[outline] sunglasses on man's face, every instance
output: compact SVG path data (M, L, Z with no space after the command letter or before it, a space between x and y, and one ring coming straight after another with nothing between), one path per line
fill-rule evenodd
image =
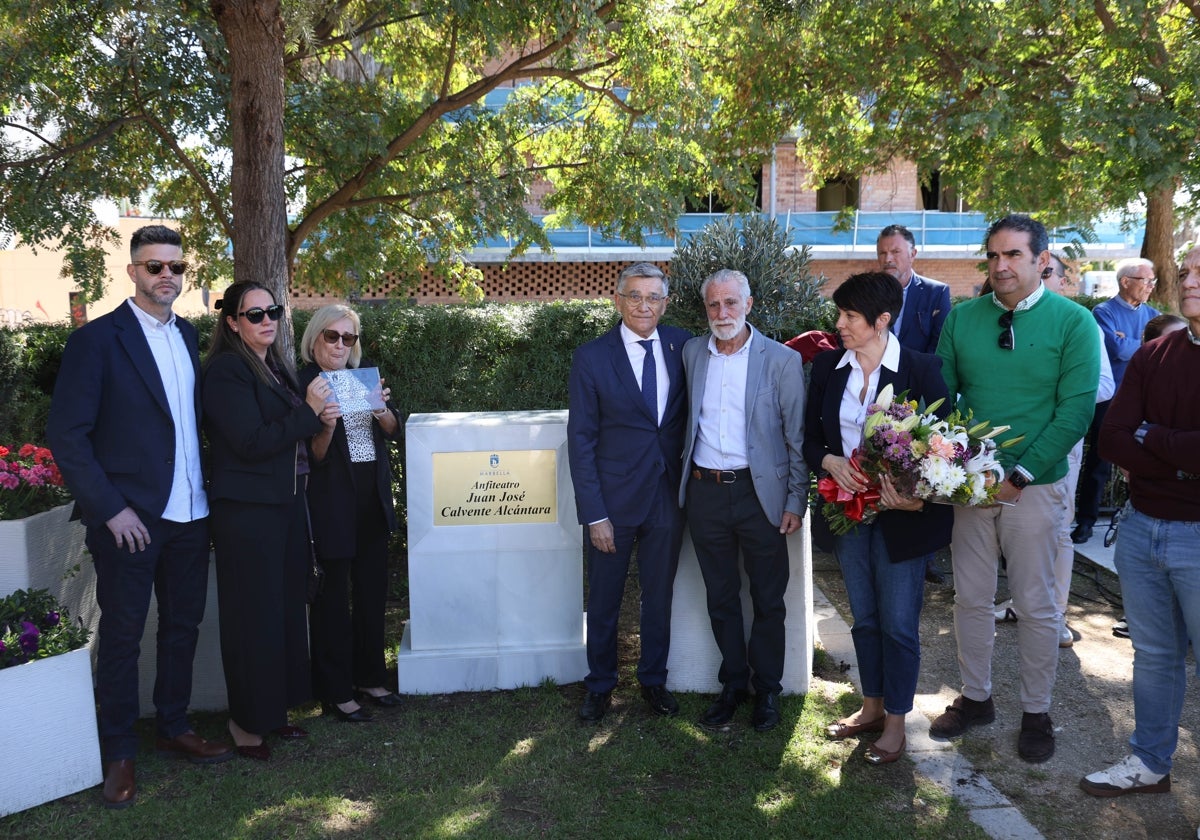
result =
M280 304L276 304L266 308L258 307L254 307L238 313L238 317L243 317L250 323L256 325L262 323L264 316L268 318L273 322L279 321L282 316L285 308Z
M152 276L156 276L162 272L164 268L169 268L172 274L183 276L188 269L189 265L186 261L178 260L169 261L153 260L147 260L143 261L136 261L131 264L143 266L148 274Z
M325 342L330 345L336 345L340 339L346 348L353 347L359 338L358 334L350 333L340 333L331 329L322 330L322 335Z

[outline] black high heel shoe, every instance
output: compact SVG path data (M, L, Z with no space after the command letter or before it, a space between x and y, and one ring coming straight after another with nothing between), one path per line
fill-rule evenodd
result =
M402 699L396 692L390 692L386 694L377 696L364 691L360 690L356 692L356 699L361 705L368 702L377 706L391 708L400 706L404 703Z
M372 722L373 716L366 709L361 707L352 712L347 712L340 709L336 704L328 703L322 703L322 710L324 714L335 716L340 722L353 723Z

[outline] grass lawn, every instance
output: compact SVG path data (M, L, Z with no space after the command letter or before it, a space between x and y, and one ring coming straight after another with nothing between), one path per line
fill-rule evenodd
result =
M866 765L857 742L831 743L821 735L825 723L855 706L843 684L818 680L808 696L783 698L783 724L772 733L758 734L748 726L749 707L744 708L729 731L708 732L694 723L709 698L682 694L680 716L671 720L652 716L633 687L619 688L612 709L599 727L582 725L575 718L582 691L580 685L540 687L504 692L415 697L398 710L380 710L372 724L344 724L321 716L316 705L299 710L292 718L311 732L304 742L273 743L272 761L263 764L240 758L208 768L154 756L152 722L142 721L143 757L138 760L139 798L134 808L112 813L100 806L98 787L0 820L0 835L9 838L214 838L218 837L637 838L663 837L964 838L985 836L945 794L915 776L908 760L881 769ZM197 716L200 733L213 736L223 728L224 716ZM20 784L20 768L6 760L5 784Z
M154 755L152 719L138 723L143 746L137 763L138 801L124 812L104 809L97 787L0 820L0 837L177 840L189 838L630 838L985 838L952 798L916 775L908 759L877 769L864 762L865 741L829 742L822 733L826 724L858 707L852 689L819 650L811 693L782 699L783 724L767 734L749 727L750 705L744 706L729 729L710 733L695 722L712 698L693 694L679 695L682 713L673 719L655 717L641 700L636 683L637 575L632 571L622 615L621 680L611 710L598 727L577 720L583 685L544 685L511 691L411 697L397 710L376 709L372 724L345 724L321 715L316 703L293 711L292 722L309 729L310 738L295 743L269 739L273 756L266 764L239 757L216 766L199 766ZM389 607L389 637L398 641L408 605L402 563L396 564ZM209 738L224 734L225 714L193 716L198 731ZM20 784L20 766L4 755L3 785Z

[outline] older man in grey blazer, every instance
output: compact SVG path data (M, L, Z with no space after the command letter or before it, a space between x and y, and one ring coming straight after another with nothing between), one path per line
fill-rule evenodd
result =
M707 609L722 661L718 675L723 691L700 718L700 724L715 728L729 723L752 683L756 697L752 723L756 731L770 730L779 723L778 697L782 687L785 641L785 594L790 574L786 538L800 527L806 504L808 474L801 451L804 411L804 380L800 355L754 330L744 320L753 303L747 278L740 272L724 269L710 276L701 287L712 335L690 339L683 352L689 395L689 416L684 449L684 471L679 502L686 505L690 531L707 593ZM745 565L755 615L747 648L741 607L739 553Z

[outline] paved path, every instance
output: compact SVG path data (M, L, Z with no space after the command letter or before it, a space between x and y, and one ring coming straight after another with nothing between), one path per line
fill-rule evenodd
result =
M906 725L907 752L920 774L953 796L968 809L971 819L997 840L1040 840L1044 836L1026 820L1019 810L960 754L952 743L932 740L928 733L930 723L928 713L941 713L943 702L938 696L917 696L918 706L908 718ZM819 588L814 587L814 611L819 641L830 656L849 665L848 674L861 694L861 682L849 627ZM922 707L922 699L927 704L932 699L937 708L926 709Z

